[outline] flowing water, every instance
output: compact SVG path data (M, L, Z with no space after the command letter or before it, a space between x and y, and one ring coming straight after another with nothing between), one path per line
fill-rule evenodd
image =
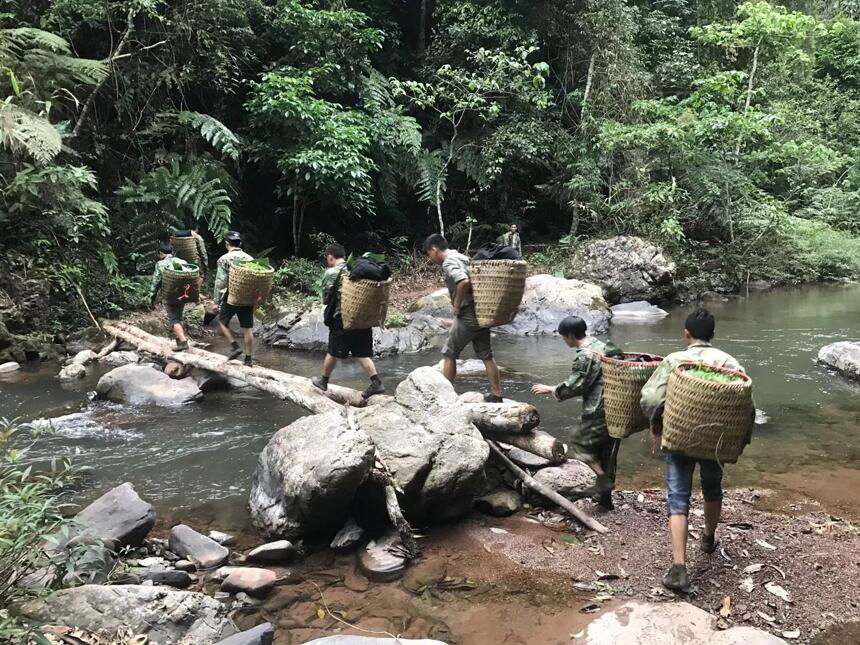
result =
M0 379L0 416L25 420L52 419L57 432L40 449L46 454L70 454L77 463L93 467L96 476L88 496L124 481L132 481L142 496L156 505L162 518L191 510L205 514L222 528L239 528L248 521L244 507L257 457L273 432L301 415L299 408L253 390L209 394L203 402L178 409L134 408L87 401L87 391L93 389L99 373L70 385L61 385L55 377L56 365ZM748 297L706 303L717 317L717 346L736 356L753 377L756 403L766 418L738 464L727 470L727 484L772 487L801 492L832 505L859 510L855 492L860 484L860 385L833 373L814 362L819 348L831 342L860 336L860 285L815 285L750 293ZM533 382L555 383L567 377L572 352L556 337L496 339L497 360L509 372L504 376L507 396L539 405L544 429L564 439L575 425L581 408L576 400L561 403L529 394ZM621 348L665 354L682 348L681 332L688 305L671 309L669 316L650 324L614 324L609 335ZM662 465L650 455L643 432L624 441L619 462L619 486L660 485ZM317 373L321 356L268 349L258 352L259 363L306 376ZM391 390L412 368L437 362L439 356L432 352L382 359L377 364ZM334 377L337 382L363 388L359 367L343 362ZM464 378L456 385L461 391L485 387L483 378Z

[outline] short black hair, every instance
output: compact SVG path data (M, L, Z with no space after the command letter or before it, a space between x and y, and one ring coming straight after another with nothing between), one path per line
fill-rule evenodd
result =
M572 335L579 340L583 339L586 335L587 326L585 321L581 317L575 316L568 316L560 322L558 329L558 333L562 336Z
M324 257L330 255L337 259L341 259L346 257L346 252L344 246L338 243L332 243L327 246L324 251Z
M174 253L174 249L173 245L168 242L162 242L159 246L159 251L165 254L170 255Z
M426 238L423 244L423 248L426 254L432 248L436 248L442 251L447 250L449 248L447 240L443 235L436 233Z
M715 330L715 318L707 309L699 308L688 315L685 322L685 328L695 340L709 341L713 339Z
M228 231L226 235L225 240L230 246L237 247L242 247L242 241L240 233L237 231Z

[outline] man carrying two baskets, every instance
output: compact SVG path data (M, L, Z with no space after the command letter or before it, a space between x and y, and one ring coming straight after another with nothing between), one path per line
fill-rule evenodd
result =
M665 451L667 496L670 532L672 542L673 564L663 578L663 585L670 589L682 591L688 588L690 582L686 566L686 546L688 534L688 518L694 469L698 463L704 502L705 529L700 542L700 549L707 554L713 553L719 544L715 532L720 518L723 494L722 483L723 467L717 460L690 457L679 451ZM688 346L686 350L668 354L641 390L641 408L651 423L652 441L655 447L663 431L663 419L668 387L674 368L685 362L698 362L718 368L726 368L740 372L744 371L740 364L730 355L709 344L714 335L715 318L708 310L700 308L691 313L686 319L684 337Z

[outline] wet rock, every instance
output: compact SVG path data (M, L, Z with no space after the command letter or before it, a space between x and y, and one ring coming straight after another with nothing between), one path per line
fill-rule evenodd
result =
M264 623L251 629L236 634L218 642L216 645L271 645L274 637L274 627L269 623Z
M174 565L175 569L182 571L193 573L197 570L196 566L192 561L182 559L175 562Z
M113 550L126 546L140 546L154 525L156 517L153 507L138 496L131 483L126 482L104 494L78 513L75 517L75 523L81 527L80 534L101 540Z
M250 597L246 592L240 592L235 595L235 600L239 605L246 606L256 606L261 604L261 600Z
M45 598L24 603L18 613L33 625L64 624L90 631L145 633L151 642L164 643L182 642L208 645L239 632L229 617L225 606L204 594L152 586L135 585L115 586L86 585L76 588L60 590Z
M346 635L338 635L325 637L306 642L306 645L414 645L447 645L445 642L428 639L382 638Z
M201 391L205 393L215 391L224 391L229 390L234 387L233 381L239 384L239 390L248 386L244 382L229 378L224 375L218 373L200 369L193 369L190 374Z
M186 589L194 582L194 578L188 573L184 571L168 569L150 570L140 575L140 579L144 581L150 580L157 585L163 585L173 587L179 589Z
M416 594L423 587L436 585L444 580L448 574L447 568L448 564L444 559L435 559L425 558L416 562L406 572L403 579L403 587Z
M363 574L370 580L377 582L388 582L396 580L402 577L405 571L407 562L406 558L399 553L398 548L402 546L399 535L395 532L391 532L382 537L372 541L359 551L358 560L359 566Z
M275 573L267 569L248 567L239 567L230 572L222 582L220 587L222 591L233 592L246 592L250 597L260 598L264 597L270 592L276 581L277 577Z
M860 380L860 341L842 341L825 346L818 352L818 361L835 369L846 377L858 380Z
M232 546L236 541L235 536L220 531L214 530L210 530L207 534L208 537L223 546Z
M484 376L486 373L486 369L483 361L476 359L466 359L464 360L457 360L457 375L461 377ZM441 360L433 366L433 367L441 372L444 364L444 360ZM500 365L500 371L503 371L501 367Z
M65 366L58 372L58 378L62 381L71 381L81 379L85 377L87 373L87 371L83 364L73 363Z
M364 534L364 529L356 523L351 516L335 536L330 544L330 548L338 552L343 553L350 551L357 547Z
M115 351L108 354L100 360L101 362L110 366L121 366L140 362L140 355L133 351Z
M115 368L100 378L96 388L97 395L103 399L134 405L180 406L200 398L203 394L192 379L174 380L159 370L140 365L125 365Z
M353 572L347 574L344 579L344 585L346 588L356 592L365 592L369 587L369 580L364 576Z
M233 566L222 566L215 570L211 575L212 579L219 581L223 581L227 577L234 571L241 569L243 567Z
M522 449L505 444L504 448L507 452L508 458L516 464L523 468L534 470L547 467L553 464L549 460Z
M195 563L202 569L214 568L225 562L229 554L228 549L222 546L210 538L202 535L184 524L180 524L172 528L168 540L169 548L177 554Z
M171 378L177 380L182 379L188 376L191 370L190 366L174 361L168 361L162 371Z
M295 549L290 541L284 540L280 540L259 546L248 553L247 558L249 562L282 563L289 563L293 558L295 554Z
M707 643L711 645L784 645L785 641L764 631L746 626L738 626L723 630L717 630L715 619L705 611L686 602L664 603L648 603L630 601L612 611L602 614L589 624L581 641L585 645L686 645L690 643Z
M366 433L350 429L340 410L302 418L275 433L261 454L253 477L249 503L253 522L268 535L292 539L333 533L343 525L349 515L349 509L356 491L370 473L374 460L374 446Z
M0 374L10 373L20 370L20 364L14 361L11 361L0 364Z
M485 514L497 517L503 517L511 515L519 510L522 505L522 500L520 495L515 491L508 489L501 489L478 498L474 502L475 509Z
M582 497L583 491L593 486L596 480L596 475L585 463L575 460L571 460L561 465L542 469L533 475L535 480L549 487L563 496L573 498ZM540 497L542 505L548 503L544 498Z
M585 320L591 333L601 333L608 330L611 314L598 286L578 279L566 279L544 274L527 277L525 290L521 306L514 320L510 324L494 329L498 334L523 335L546 335L556 333L560 321L570 315L580 316Z
M637 301L633 302L620 304L611 307L613 324L620 323L647 323L656 321L668 316L668 312L646 301Z
M607 301L611 304L627 303L641 300L658 301L670 299L675 293L674 279L676 272L676 264L665 256L661 248L643 239L630 236L619 236L592 242L583 248L573 259L571 268L572 274L600 285Z
M84 366L96 360L97 358L97 353L90 349L84 349L77 353L67 361L67 365L79 365Z

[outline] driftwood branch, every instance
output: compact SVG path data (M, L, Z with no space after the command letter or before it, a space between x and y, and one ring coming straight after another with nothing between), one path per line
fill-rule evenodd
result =
M524 434L511 434L483 432L485 438L494 441L501 441L543 458L554 464L559 464L564 462L566 458L566 448L562 442L548 433L537 430Z
M469 411L470 421L483 433L512 433L517 434L528 433L540 424L540 416L538 411L533 405L510 400L506 400L501 403L487 403L483 401L483 395L476 392L467 392L459 397L459 403Z
M602 524L587 514L576 508L572 502L555 491L536 480L524 470L512 462L498 446L493 441L487 440L490 449L515 475L522 480L525 486L554 503L566 511L585 527L599 533L607 533L608 529Z
M134 346L141 352L165 361L170 361L206 370L239 380L284 400L288 400L313 413L321 413L333 410L342 410L341 405L347 404L356 407L364 407L365 401L357 390L331 385L326 392L316 389L308 378L262 367L247 367L236 361L229 361L222 355L196 348L178 352L169 340L152 335L124 322L104 322L103 331Z

